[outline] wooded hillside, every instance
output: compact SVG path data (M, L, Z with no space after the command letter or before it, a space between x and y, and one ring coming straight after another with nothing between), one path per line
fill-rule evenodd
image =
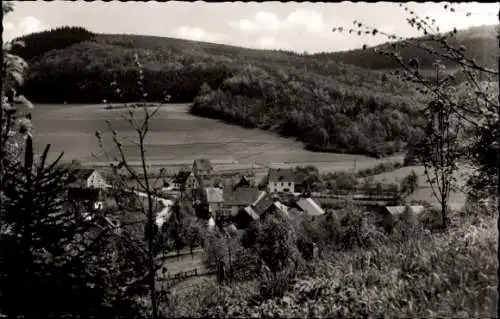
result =
M224 45L150 36L92 34L84 29L67 27L23 37L26 47L17 49L17 53L29 61L30 71L22 91L31 101L49 103L100 103L104 100L115 102L138 100L142 97L137 85L138 75L133 56L138 55L144 70L144 88L148 101L163 101L168 93L171 102L182 103L195 101L191 113L250 127L257 127L299 139L311 150L357 153L379 156L403 150L409 138L422 130L418 109L424 99L412 88L383 72L364 69L339 62L339 55L304 55L281 51L254 50ZM352 56L344 61L366 60L353 50ZM112 85L115 81L119 92Z

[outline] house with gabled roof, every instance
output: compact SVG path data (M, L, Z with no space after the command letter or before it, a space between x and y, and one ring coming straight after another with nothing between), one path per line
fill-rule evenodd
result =
M173 186L175 190L182 190L186 189L186 183L189 177L192 173L188 171L179 171L175 176L173 180L172 181Z
M186 191L186 192L191 193L194 197L195 192L199 187L199 182L197 178L195 177L194 173L190 172L185 182L184 187Z
M245 176L241 176L241 177L237 183L233 186L233 190L235 190L239 188L249 188L253 185L252 184L250 180L250 179Z
M224 188L224 202L222 205L222 214L228 215L235 216L239 210L249 206L256 201L260 193L257 189L249 187L241 187L233 189L229 188Z
M106 180L103 177L97 170L90 168L77 168L79 169L74 169L70 171L67 181L68 185L67 186L71 188L99 188L101 189L106 188L107 184Z
M271 193L294 193L295 189L295 174L292 168L270 168L268 172L268 179L267 177L268 185L268 191Z
M196 159L193 164L193 168L192 171L196 177L201 178L199 177L205 176L209 176L213 174L214 170L212 165L209 159L203 158L199 159Z
M251 205L239 210L234 219L236 224L240 228L246 228L251 222L256 220L263 219L272 214L279 214L283 216L288 216L288 207L285 205L279 202L278 198L271 194L267 193L263 194L261 193L256 201Z
M300 199L296 202L296 205L299 211L300 212L304 213L309 216L316 216L325 215L325 211L311 198L309 197L305 197Z
M217 212L219 212L222 204L224 203L224 196L223 189L216 187L206 187L205 190L206 201L208 205L209 211L210 212L212 216L216 216Z

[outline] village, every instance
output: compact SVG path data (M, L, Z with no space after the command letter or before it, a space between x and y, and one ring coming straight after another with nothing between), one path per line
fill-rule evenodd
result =
M275 167L270 167L266 176L260 181L256 180L255 175L249 174L221 172L216 171L208 158L195 159L191 169L180 170L173 177L162 179L162 187L155 187L154 192L156 201L160 203L157 207L156 223L159 228L170 218L173 204L181 202L188 203L196 213L197 217L205 221L209 229L216 226L237 229L244 229L254 220L262 219L269 214L281 214L290 218L300 215L314 217L324 215L326 211L344 207L348 203L353 203L366 208L367 214L374 214L376 219L390 226L397 215L401 215L408 207L415 215L424 210L422 205L407 205L395 194L377 194L355 193L340 195L329 190L318 192L311 192L310 184L305 181L303 175L297 173L296 169ZM111 184L102 173L95 168L78 168L72 170L67 185L67 207L83 209L87 217L96 212L117 209L117 202L110 195ZM138 197L146 197L146 193L132 189Z

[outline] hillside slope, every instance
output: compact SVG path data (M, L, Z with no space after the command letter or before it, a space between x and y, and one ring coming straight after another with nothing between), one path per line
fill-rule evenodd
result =
M474 27L463 30L459 30L454 37L449 39L449 44L453 47L458 48L463 45L466 48L465 55L476 60L479 64L494 69L498 69L498 56L500 52L498 46L498 25L496 26L488 26ZM364 49L359 49L340 52L328 53L319 53L312 56L313 58L320 59L332 60L373 70L393 69L398 67L397 63L391 59L375 52L374 48L383 48L386 44ZM399 51L404 61L407 61L412 58L417 58L422 69L426 69L433 68L434 59L439 59L449 68L454 68L458 65L453 61L428 54L426 51L410 46L406 46ZM425 41L425 38L420 38L415 40L428 45L439 52L443 52L443 48L435 42Z
M30 62L30 72L22 91L35 102L56 103L99 103L103 101L118 102L136 100L142 97L137 85L139 78L133 57L137 53L144 70L143 85L149 101L163 101L166 94L170 94L172 102L195 102L191 110L194 114L221 119L236 124L270 130L299 139L311 150L357 153L378 156L402 150L409 138L420 130L418 107L422 101L412 88L382 73L345 65L332 60L317 59L288 52L254 50L222 45L159 37L127 35L94 35L83 38L79 37L68 46L51 47L50 37L45 34L44 41L25 41L28 45L22 53ZM30 50L30 43L43 43L47 47ZM52 31L56 38L66 31L61 29ZM115 81L120 91L111 86ZM37 39L37 33L28 37Z

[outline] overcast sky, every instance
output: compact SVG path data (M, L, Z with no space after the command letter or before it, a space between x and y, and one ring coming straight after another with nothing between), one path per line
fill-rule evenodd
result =
M413 36L417 34L407 25L405 11L396 3L385 2L373 3L353 2L329 3L284 3L278 2L256 3L233 3L175 2L121 2L117 1L105 2L72 2L60 1L46 2L42 1L30 2L15 1L14 11L4 18L4 41L26 34L65 25L82 26L96 33L125 33L174 37L255 48L291 50L301 52L337 51L358 48L365 44L372 45L384 42L385 38L332 33L332 27L341 26L349 28L354 20L360 20L369 25L388 31L392 31L401 36ZM443 8L444 3L418 3L410 2L409 6L422 16L429 16L435 19L443 31L481 25L498 23L498 3L478 3L474 2L454 4L455 13L446 12ZM467 12L473 13L470 17L466 17Z

